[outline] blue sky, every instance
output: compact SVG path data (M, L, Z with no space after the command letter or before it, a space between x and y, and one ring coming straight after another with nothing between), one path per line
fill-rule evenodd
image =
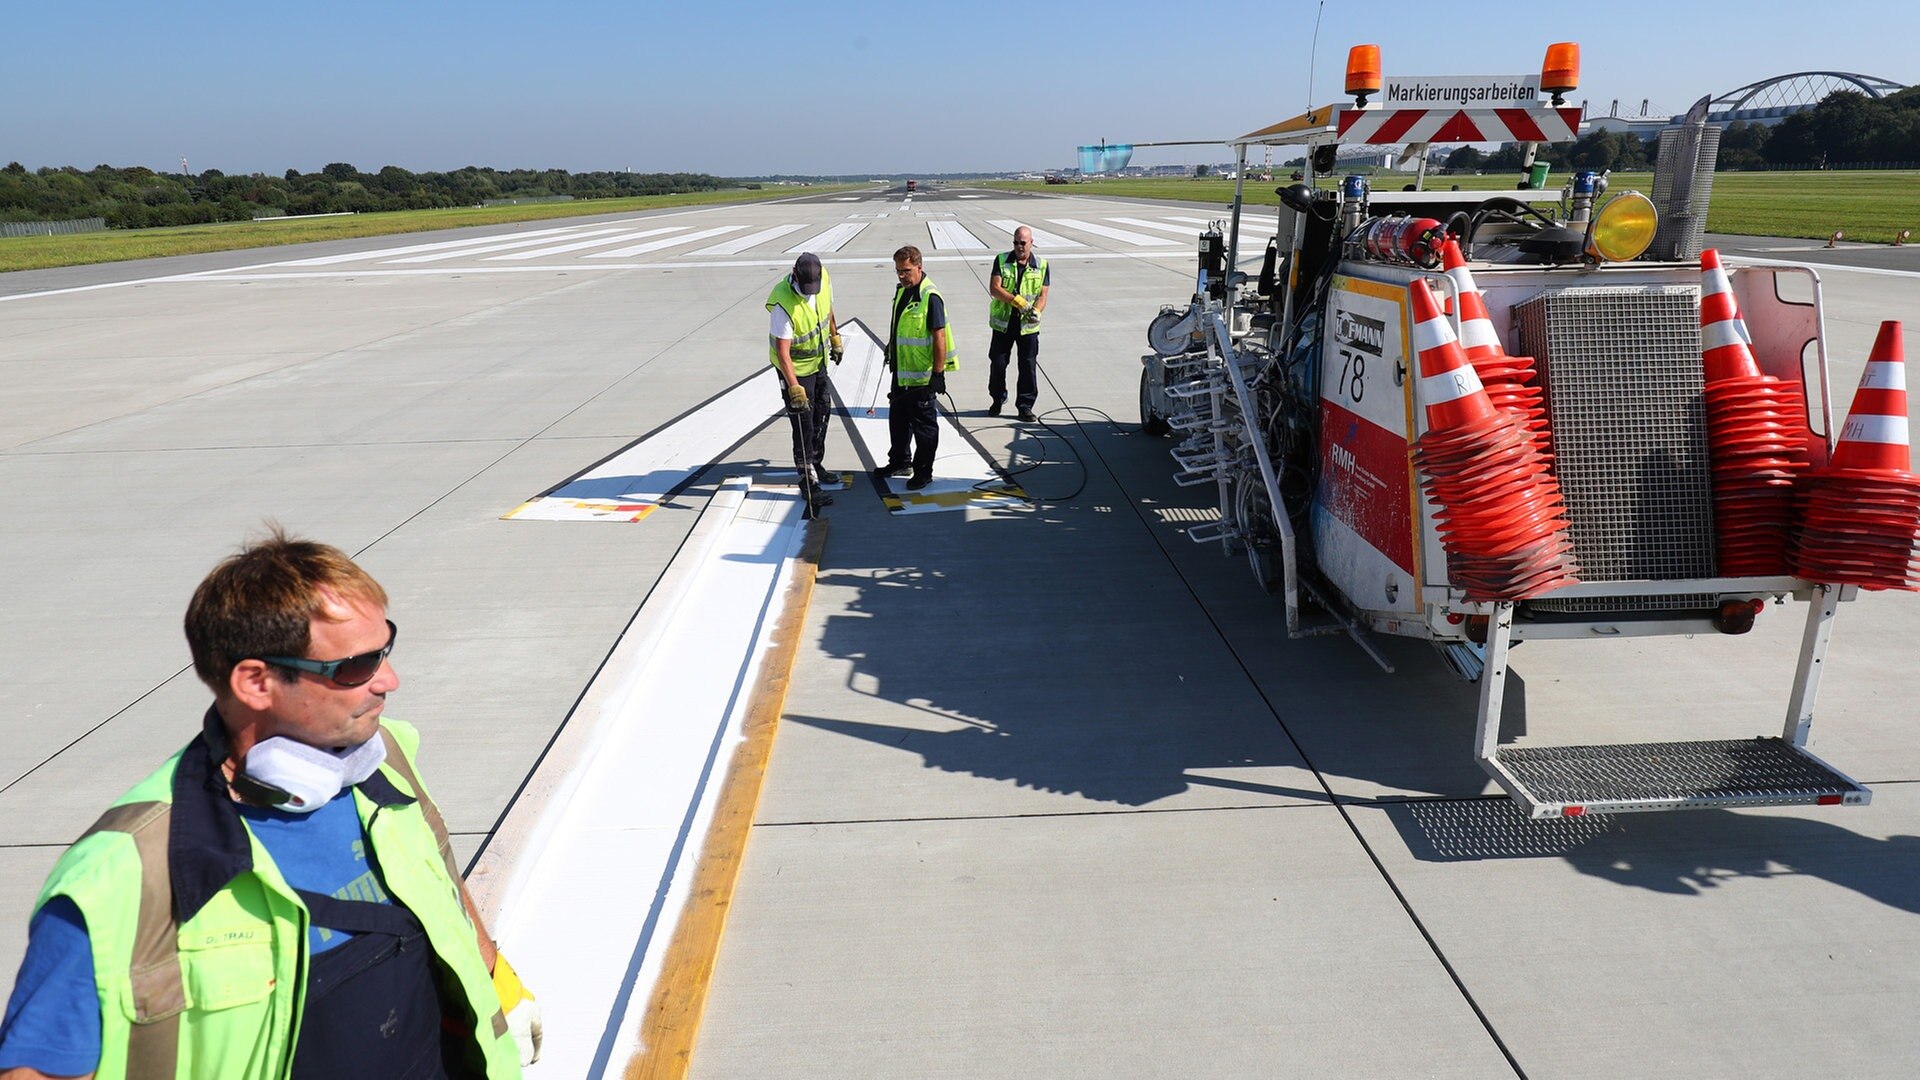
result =
M7 13L10 52L0 72L0 158L30 165L142 165L176 171L183 153L195 171L312 171L331 161L435 171L468 165L748 174L965 171L1072 167L1077 143L1228 137L1305 109L1316 2L1174 4L1121 0L1100 4L741 3L734 0L527 3L470 2L197 3L13 2ZM1628 114L1649 98L1657 112L1679 112L1697 98L1785 72L1828 68L1918 82L1917 17L1910 3L1862 0L1829 6L1779 2L1561 4L1424 3L1327 1L1319 33L1315 103L1338 98L1348 45L1378 42L1388 75L1536 72L1547 43L1575 39L1583 48L1582 98L1599 115L1617 97ZM1225 160L1199 149L1142 151L1135 162Z

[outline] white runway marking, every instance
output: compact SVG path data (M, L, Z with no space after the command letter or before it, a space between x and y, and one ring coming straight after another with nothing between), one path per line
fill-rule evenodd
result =
M987 250L986 245L956 221L944 220L927 221L930 236L934 247L939 250Z
M1278 224L1277 219L1247 215L1242 217L1242 226L1243 232L1249 229L1262 228L1270 232L1277 230ZM1216 218L1205 218L1169 216L1169 220L1187 223L1204 227L1216 222L1220 223L1224 229L1230 227L1231 217L1225 214Z
M780 238L808 226L803 223L778 226L693 252L692 255L729 255L738 254L758 245Z
M1010 220L992 220L987 223L1010 236L1019 227L1024 225L1032 231L1035 248L1048 251L1083 248L1087 246L1079 242L1033 226L1027 223Z
M808 251L816 252L836 252L868 226L864 223L844 223L832 227L787 250L787 254L797 254Z
M548 255L564 253L594 247L600 247L629 240L684 231L691 226L672 226L646 230L622 232L616 235L546 247L507 255L491 256L487 261L508 261L527 260Z
M545 245L554 243L555 237L543 237L535 239L516 239L483 246L446 250L403 258L382 260L388 265L430 263L538 245ZM631 230L624 227L613 227L567 234L566 239L609 234L611 239L616 239Z
M940 412L941 436L933 467L933 482L919 491L906 491L906 477L889 478L890 509L897 514L925 513L985 506L1024 506L1016 485L1004 479L961 430L953 416ZM834 390L865 460L876 466L887 461L890 448L889 411L886 393L892 376L884 365L883 349L870 332L845 334L847 356L834 378Z
M711 228L683 236L667 238L629 247L586 255L582 258L597 259L625 258L740 231L748 226L734 225Z
M457 248L468 249L513 238L542 237L551 238L558 234L575 233L586 226L576 225L544 229L507 235L495 235L371 250L281 262L272 265L295 266L309 266L332 265L350 261L379 259L399 255Z
M626 522L639 521L729 449L763 425L779 407L776 371L769 365L709 401L503 516L515 520L593 520Z
M1143 247L1175 244L1174 240L1109 227L1075 219L1049 219L1055 224Z
M494 928L540 991L551 1035L532 1077L593 1078L624 1076L676 928L693 897L695 874L766 658L784 613L786 589L804 535L796 497L731 479L719 489L688 542L585 693L567 728L581 734L566 744L571 769L552 780L546 800L527 810L517 862L503 869Z
M1126 217L1110 217L1105 220L1125 225L1175 233L1187 237L1193 237L1196 233L1196 229L1190 226L1181 224L1167 224L1138 218Z

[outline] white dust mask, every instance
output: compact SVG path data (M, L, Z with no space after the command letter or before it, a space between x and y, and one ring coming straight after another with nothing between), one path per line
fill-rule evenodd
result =
M275 808L300 813L312 812L332 800L341 790L364 781L376 771L386 758L385 741L377 736L361 744L337 753L280 736L267 739L252 747L246 756L245 773L248 778L285 793L288 798Z

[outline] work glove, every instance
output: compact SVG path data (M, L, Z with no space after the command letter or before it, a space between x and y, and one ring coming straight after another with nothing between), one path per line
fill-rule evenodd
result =
M1036 306L1028 308L1024 314L1023 323L1029 327L1037 327L1041 319L1041 312Z
M523 1068L539 1060L543 1038L543 1024L539 1007L532 993L525 988L513 968L503 955L496 954L492 979L511 1033L519 1050Z
M1023 315L1027 314L1031 308L1031 304L1024 296L1018 295L1014 295L1011 300L1012 306Z
M795 382L787 388L787 398L790 411L798 413L806 411L809 404L808 396L804 386Z
M844 360L844 344L842 336L834 332L830 337L830 356L833 364L838 365Z
M947 390L944 372L935 372L930 375L929 387L934 394L945 394Z

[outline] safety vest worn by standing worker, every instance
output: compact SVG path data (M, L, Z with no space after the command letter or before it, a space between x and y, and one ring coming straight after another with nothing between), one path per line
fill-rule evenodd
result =
M1031 256L1032 265L1024 267L1016 260L1010 259L1006 253L1000 253L996 258L994 271L1003 289L1010 294L1022 296L1027 300L1030 308L1047 281L1047 262L1037 255ZM1015 321L1015 312L1011 303L995 297L990 301L989 314L990 327L997 332L1008 331L1010 322ZM1039 324L1022 318L1018 320L1021 335L1039 333Z
M398 1072L409 1060L447 1046L446 1068L455 1076L483 1072L491 1080L521 1076L520 1058L460 895L443 825L410 766L419 734L402 721L381 720L387 762L350 793L392 905L374 905L422 930L432 958L415 945L406 961L430 969L439 991L393 1005L403 1022L386 1046L315 1047L301 1042L315 960L309 949L310 906L287 882L230 802L210 737L199 738L124 795L58 862L36 904L36 911L56 895L69 897L86 921L101 1012L100 1080L171 1080L177 1076L245 1080L287 1080L299 1051L306 1072L335 1070L344 1055L376 1059ZM344 1009L360 1008L351 985L343 985Z
M765 307L770 312L777 306L785 310L792 327L793 336L790 345L790 355L795 376L813 375L821 370L828 355L829 337L826 316L832 309L830 277L822 266L820 292L810 299L794 290L791 274L783 277L771 293ZM778 339L769 336L770 363L779 368Z
M934 346L932 334L927 325L931 297L942 295L930 278L923 277L918 287L919 293L917 300L903 306L904 287L897 286L893 301L894 321L894 365L900 386L924 386L929 384L933 368ZM945 372L958 371L957 350L952 327L952 317L949 311L948 318Z

